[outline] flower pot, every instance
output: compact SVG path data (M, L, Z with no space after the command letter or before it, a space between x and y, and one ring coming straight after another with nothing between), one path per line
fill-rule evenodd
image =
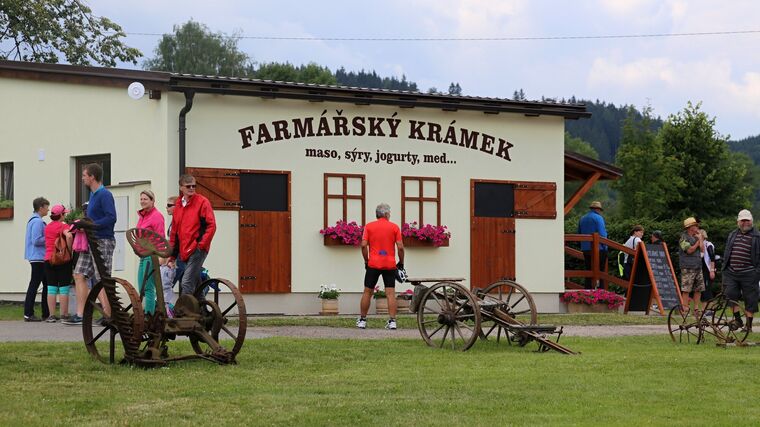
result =
M375 304L376 314L388 314L388 303L387 298L378 298L376 299L375 300Z
M412 237L406 237L406 236L402 238L405 247L428 247L435 248L433 242L428 240L420 240L416 238ZM449 241L448 239L439 247L449 247Z
M568 313L614 313L618 311L617 309L610 309L606 303L602 304L593 304L593 305L573 303L567 303Z
M334 315L338 315L339 309L338 299L322 299L322 310L319 314L326 316Z
M13 206L8 208L0 208L0 220L8 220L13 218L14 210Z
M352 245L345 243L339 238L333 239L333 238L326 235L324 235L324 246L341 246L354 247L354 245Z
M409 308L410 308L411 300L410 299L400 298L397 297L396 302L397 300L397 309L399 314L405 314L410 313Z

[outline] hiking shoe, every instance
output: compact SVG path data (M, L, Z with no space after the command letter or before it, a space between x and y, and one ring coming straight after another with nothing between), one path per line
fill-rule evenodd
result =
M82 324L82 319L83 318L77 315L72 315L70 318L63 322L64 324L77 326Z
M737 330L741 329L744 325L743 321L740 319L736 319L736 318L728 322L728 323L730 330Z
M394 319L389 319L386 324L385 328L391 330L396 330L397 328L396 320Z
M42 320L42 319L35 316L36 315L28 316L25 315L24 317L24 321L27 322L41 322Z
M360 329L366 329L366 325L367 325L366 319L363 319L359 318L356 323L356 327Z
M45 321L48 323L56 323L58 320L55 316L51 315Z

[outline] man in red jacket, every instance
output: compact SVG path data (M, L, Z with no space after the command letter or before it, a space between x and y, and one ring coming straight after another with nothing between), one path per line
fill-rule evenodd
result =
M192 175L184 174L179 178L180 191L183 197L176 201L172 218L170 240L174 253L169 260L170 266L174 267L175 260L178 258L187 264L180 283L181 294L192 294L200 282L203 263L208 255L216 227L214 212L208 199L200 194L196 194L196 180Z

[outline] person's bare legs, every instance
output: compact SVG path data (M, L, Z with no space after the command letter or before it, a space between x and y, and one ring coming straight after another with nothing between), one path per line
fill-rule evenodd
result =
M386 294L388 302L388 306L389 316L391 319L395 319L397 314L397 304L395 292L395 288L386 288Z
M67 293L66 295L60 295L60 302L61 310L60 308L61 319L65 319L69 316L68 315L69 297Z
M111 316L111 308L104 289L102 289L99 294L98 297L104 312L104 316L110 318Z
M366 318L369 310L370 305L373 292L373 289L365 287L361 298L360 307L360 313L362 318Z
M87 279L85 275L79 274L74 274L75 288L77 304L76 315L82 318L88 292Z
M55 314L56 302L56 296L57 295L53 294L52 295L48 292L47 302L50 315L50 316L54 316ZM62 308L63 310L63 306L62 304ZM47 319L42 319L45 320Z

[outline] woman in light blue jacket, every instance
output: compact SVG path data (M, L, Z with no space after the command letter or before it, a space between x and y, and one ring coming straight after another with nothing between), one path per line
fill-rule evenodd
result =
M31 266L31 277L26 294L24 309L24 321L37 322L43 320L34 315L34 306L38 288L41 283L43 284L42 299L41 310L42 308L42 318L47 319L50 315L47 303L47 288L44 282L45 240L44 232L46 223L41 219L47 215L49 208L49 201L41 196L33 200L33 206L34 212L28 221L26 226L25 243L25 259L29 261Z

